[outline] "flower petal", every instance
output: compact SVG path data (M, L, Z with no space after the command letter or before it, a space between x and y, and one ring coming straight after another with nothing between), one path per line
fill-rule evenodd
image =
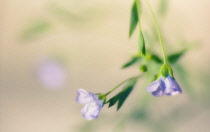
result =
M147 87L147 91L152 93L153 96L159 97L164 95L164 93L165 85L163 81L165 79L162 77L152 83Z
M95 100L90 103L85 105L85 106L81 111L82 114L84 118L88 120L97 119L99 114L100 114L101 108L102 108L102 104L103 104L101 100Z
M152 92L152 95L158 97L165 95L164 94L164 93L161 87L159 87L156 91Z
M179 85L174 78L172 78L169 74L164 81L165 83L166 88L165 89L164 94L170 96L170 95L174 96L175 95L183 93L182 92L182 91Z
M80 104L87 104L91 102L93 100L98 98L96 95L90 92L85 91L87 90L82 89L78 89L77 94L76 101Z
M159 79L153 82L147 87L146 91L149 92L154 92L159 88L160 84L159 80L160 81Z

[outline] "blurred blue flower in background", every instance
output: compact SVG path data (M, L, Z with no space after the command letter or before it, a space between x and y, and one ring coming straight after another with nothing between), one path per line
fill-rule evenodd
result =
M43 85L47 88L52 89L50 90L55 90L59 89L66 84L67 78L67 72L64 66L59 63L58 61L51 59L47 59L43 61L38 65L38 66L36 70L37 75L38 79L42 85Z
M159 97L164 95L171 96L171 95L173 96L179 94L183 93L182 92L182 91L179 85L174 78L169 75L166 77L161 77L157 80L156 80L149 85L146 90L146 91L151 92L153 96Z
M90 92L85 91L87 90L82 89L78 89L77 94L76 101L80 104L87 104L84 107L81 111L81 113L85 119L89 120L96 119L98 118L98 114L99 115L103 105L103 101L98 98L98 96Z

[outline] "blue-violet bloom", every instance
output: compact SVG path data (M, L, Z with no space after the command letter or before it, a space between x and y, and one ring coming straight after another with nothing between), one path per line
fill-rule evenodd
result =
M77 94L76 101L80 104L85 104L84 108L81 110L81 114L82 114L84 118L88 120L97 119L103 106L103 101L99 99L97 95L94 94L83 89L78 89Z
M182 92L182 91L179 85L174 78L169 75L165 77L161 77L157 80L156 80L149 85L146 90L147 92L151 92L153 96L159 97L164 95L171 96L178 95L176 94L181 94Z
M54 59L46 59L39 63L39 64L36 68L36 73L38 81L45 87L51 90L57 90L62 88L67 83L68 77L67 71L65 67L57 61Z

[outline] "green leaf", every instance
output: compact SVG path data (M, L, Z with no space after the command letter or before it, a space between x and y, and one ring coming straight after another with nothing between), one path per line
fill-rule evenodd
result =
M123 90L116 95L106 102L107 103L109 103L109 107L113 106L114 105L118 102L117 109L118 110L120 109L129 95L133 89L137 81L137 78L133 78L124 86Z
M138 14L137 5L135 1L134 1L131 12L130 25L129 33L129 37L131 37L137 25L138 21Z
M161 16L165 15L165 12L166 14L168 7L167 9L168 4L168 0L161 0L160 2L158 12L159 10L160 15L163 15Z
M146 53L145 42L144 37L142 32L140 30L139 35L139 39L138 43L139 51L143 57L144 55L145 57Z
M155 62L161 64L159 63L163 63L162 59L157 55L155 54L151 54L151 60L153 60Z
M145 31L144 32L144 39L147 44L151 44L155 42L154 41L153 38L149 32Z
M169 55L168 57L168 61L171 63L175 63L183 56L186 51L187 50L183 50L174 54Z
M39 20L35 22L30 25L24 29L21 35L21 39L24 40L28 40L38 36L49 30L51 27L51 23L47 22L49 21L43 20Z
M132 59L130 60L123 65L122 68L122 69L125 68L129 67L137 63L141 58L139 57L132 57L134 58L130 58Z
M85 21L84 17L80 16L77 14L76 14L70 10L66 8L58 6L57 4L53 4L49 6L49 10L51 14L52 13L53 16L57 18L56 19L60 20L61 21L66 23L67 24L72 24L76 23L83 22Z
M107 103L109 103L109 106L107 107L111 107L117 103L119 97L118 96L118 95L115 96L111 98L111 99L106 102Z

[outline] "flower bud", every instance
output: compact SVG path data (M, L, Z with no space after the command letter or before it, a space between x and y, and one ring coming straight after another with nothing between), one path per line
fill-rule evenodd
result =
M173 76L173 71L171 67L167 64L163 64L163 65L160 70L159 75L160 76L167 77L169 74L172 78Z
M139 68L141 72L147 72L147 66L145 65L141 65Z

